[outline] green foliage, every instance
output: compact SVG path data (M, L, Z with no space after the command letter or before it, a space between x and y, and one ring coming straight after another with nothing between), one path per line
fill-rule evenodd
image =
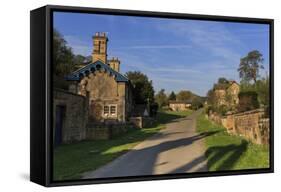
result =
M166 93L165 95L165 91L166 90L162 89L155 95L155 100L159 107L162 108L164 106L168 105L168 99Z
M67 144L60 146L54 150L54 179L57 180L76 179L80 179L83 173L85 172L94 170L110 162L119 156L127 152L139 143L148 137L149 137L156 133L164 127L161 123L157 127L138 129L133 129L121 136L110 140L84 141L79 143L71 144Z
M245 82L242 81L240 85L241 92L245 92L252 91L257 93L258 97L259 104L263 105L264 106L269 106L270 92L270 85L269 78L267 77L265 78L263 78L259 80L258 79L256 83L252 84Z
M211 122L205 118L204 114L201 114L197 119L197 131L201 134L216 133L214 134L209 134L205 139L206 151L205 155L207 158L207 164L209 171L233 170L265 168L269 168L269 150L268 146L259 145L253 144L247 141L239 136L229 135L222 126L216 124Z
M215 100L214 91L215 90L211 89L207 92L207 101L208 105L212 106L215 105Z
M85 62L87 59L85 56L81 55L75 55L74 57L74 61L73 61L75 65L79 65L85 63Z
M260 104L267 106L269 106L270 94L270 84L268 76L267 78L262 79L257 81L255 87L256 85L256 91L258 95L258 99Z
M186 90L183 90L181 91L176 95L176 99L179 101L184 101L191 100L196 97L198 96L194 94L190 91Z
M262 55L259 51L255 50L249 52L248 55L240 59L240 64L238 69L239 75L242 80L246 82L250 82L252 79L255 83L256 82L258 77L259 77L259 69L263 69L263 65L262 64L263 60L264 60Z
M65 81L64 77L75 70L75 66L81 64L85 61L85 57L81 55L74 55L72 51L71 47L68 46L67 43L61 34L56 30L54 30L53 37L53 82L55 87L63 89L68 89L68 83L69 82Z
M154 89L152 83L152 81L148 79L147 75L144 74L139 71L130 71L125 74L126 76L131 82L133 86L133 93L135 101L138 104L145 104L149 101L151 103L155 102L154 101Z
M202 107L203 107L203 99L199 97L197 97L193 99L191 104L191 108L194 110L196 110Z
M227 84L230 82L224 77L220 77L218 80L218 84Z
M61 34L56 30L54 30L53 37L53 53L54 75L59 76L63 76L68 74L73 71L75 63L74 62L74 55L71 48L67 46L67 42L66 42Z
M225 77L222 77L218 78L217 84L216 82L213 86L213 89L225 89L229 87L230 83Z
M259 108L258 95L255 91L243 91L245 92L240 92L238 96L239 96L239 100L238 111L241 112L255 109Z
M151 117L155 117L157 115L158 109L159 107L157 103L151 103L150 106L149 110L150 109L149 115L150 114Z
M175 95L174 91L172 91L169 96L168 99L169 100L176 100L176 93Z
M230 110L228 106L226 105L222 105L218 106L218 108L216 109L216 113L217 112L221 115L223 116L227 114L226 113Z

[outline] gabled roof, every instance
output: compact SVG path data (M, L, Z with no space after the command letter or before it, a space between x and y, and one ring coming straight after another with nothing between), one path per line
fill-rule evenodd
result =
M120 73L112 69L109 65L105 64L101 61L96 61L96 62L88 64L85 66L73 72L67 76L66 75L66 80L73 81L78 81L82 78L81 77L85 76L90 73L96 71L100 70L104 70L111 75L114 76L115 80L118 82L128 82L129 80L124 76Z

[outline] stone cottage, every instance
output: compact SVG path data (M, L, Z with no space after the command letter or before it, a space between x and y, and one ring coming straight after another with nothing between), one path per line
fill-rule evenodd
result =
M191 99L190 101L169 101L169 108L173 111L184 111L190 109L192 104L192 103Z
M240 87L238 83L235 81L229 81L228 83L222 86L216 87L214 90L214 95L217 106L228 105L233 107L238 105L239 101L239 97L238 96L240 91Z
M124 122L128 121L133 106L132 89L130 82L125 76L120 73L120 60L115 57L109 60L107 58L107 45L108 39L105 33L96 33L93 37L93 43L92 62L77 70L70 74L67 78L71 83L68 91L88 97L89 102L89 121L100 122L110 121L111 122Z
M102 138L106 139L110 138L113 133L118 132L125 127L120 125L121 128L112 130L110 125L118 126L119 124L123 125L129 121L134 107L132 91L132 86L130 82L125 76L120 73L120 60L114 56L112 59L107 59L107 47L108 39L105 33L96 33L93 37L93 43L92 62L83 66L70 74L66 78L69 83L69 91L55 89L53 95L53 130L54 144L67 143L75 141L79 141L85 139L98 139Z

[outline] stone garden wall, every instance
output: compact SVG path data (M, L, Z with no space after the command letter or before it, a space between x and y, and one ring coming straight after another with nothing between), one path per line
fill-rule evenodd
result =
M131 124L125 123L120 123L122 122L113 124L112 123L108 124L104 123L88 123L86 130L86 139L89 140L104 140L111 139L115 137L123 134L127 132L128 132L129 129L135 127Z
M269 142L269 133L270 127L269 122L269 118L265 118L265 113L264 109L255 109L257 110L253 110L240 113L232 114L227 114L226 116L222 117L215 113L210 113L208 117L208 118L216 123L221 125L225 127L226 128L228 133L233 134L240 135L248 139L254 143L259 144L268 144Z
M134 125L139 128L143 128L148 127L152 125L154 121L153 122L153 118L149 117L144 117L138 116L140 117L130 117L130 122Z
M54 89L53 94L53 130L54 136L55 138L56 128L56 123L57 119L56 114L57 107L59 106L64 108L64 111L62 121L62 142L65 143L69 143L77 141L84 140L86 137L86 127L88 120L88 100L86 97L58 89Z
M126 122L116 120L108 120L101 122L92 121L89 117L89 99L88 97L63 90L58 89L54 89L53 94L53 135L54 139L57 133L56 129L58 128L57 123L57 119L62 119L62 126L59 127L62 131L61 135L62 139L62 143L70 143L83 140L97 140L110 139L123 134L127 132L131 128L141 128L150 126L153 122L153 119L149 117L132 117ZM57 118L57 107L63 107L63 118Z

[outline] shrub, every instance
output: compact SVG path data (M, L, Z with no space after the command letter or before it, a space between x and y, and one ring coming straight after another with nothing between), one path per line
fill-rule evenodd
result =
M157 103L153 103L151 104L150 105L150 114L153 118L154 117L157 115L158 109L159 107Z
M220 106L219 106L216 112L223 116L229 111L229 109L227 105L222 105Z
M241 112L249 110L251 110L259 108L258 96L257 92L253 91L247 91L245 92L240 92L238 96L239 96L239 100L238 111Z

